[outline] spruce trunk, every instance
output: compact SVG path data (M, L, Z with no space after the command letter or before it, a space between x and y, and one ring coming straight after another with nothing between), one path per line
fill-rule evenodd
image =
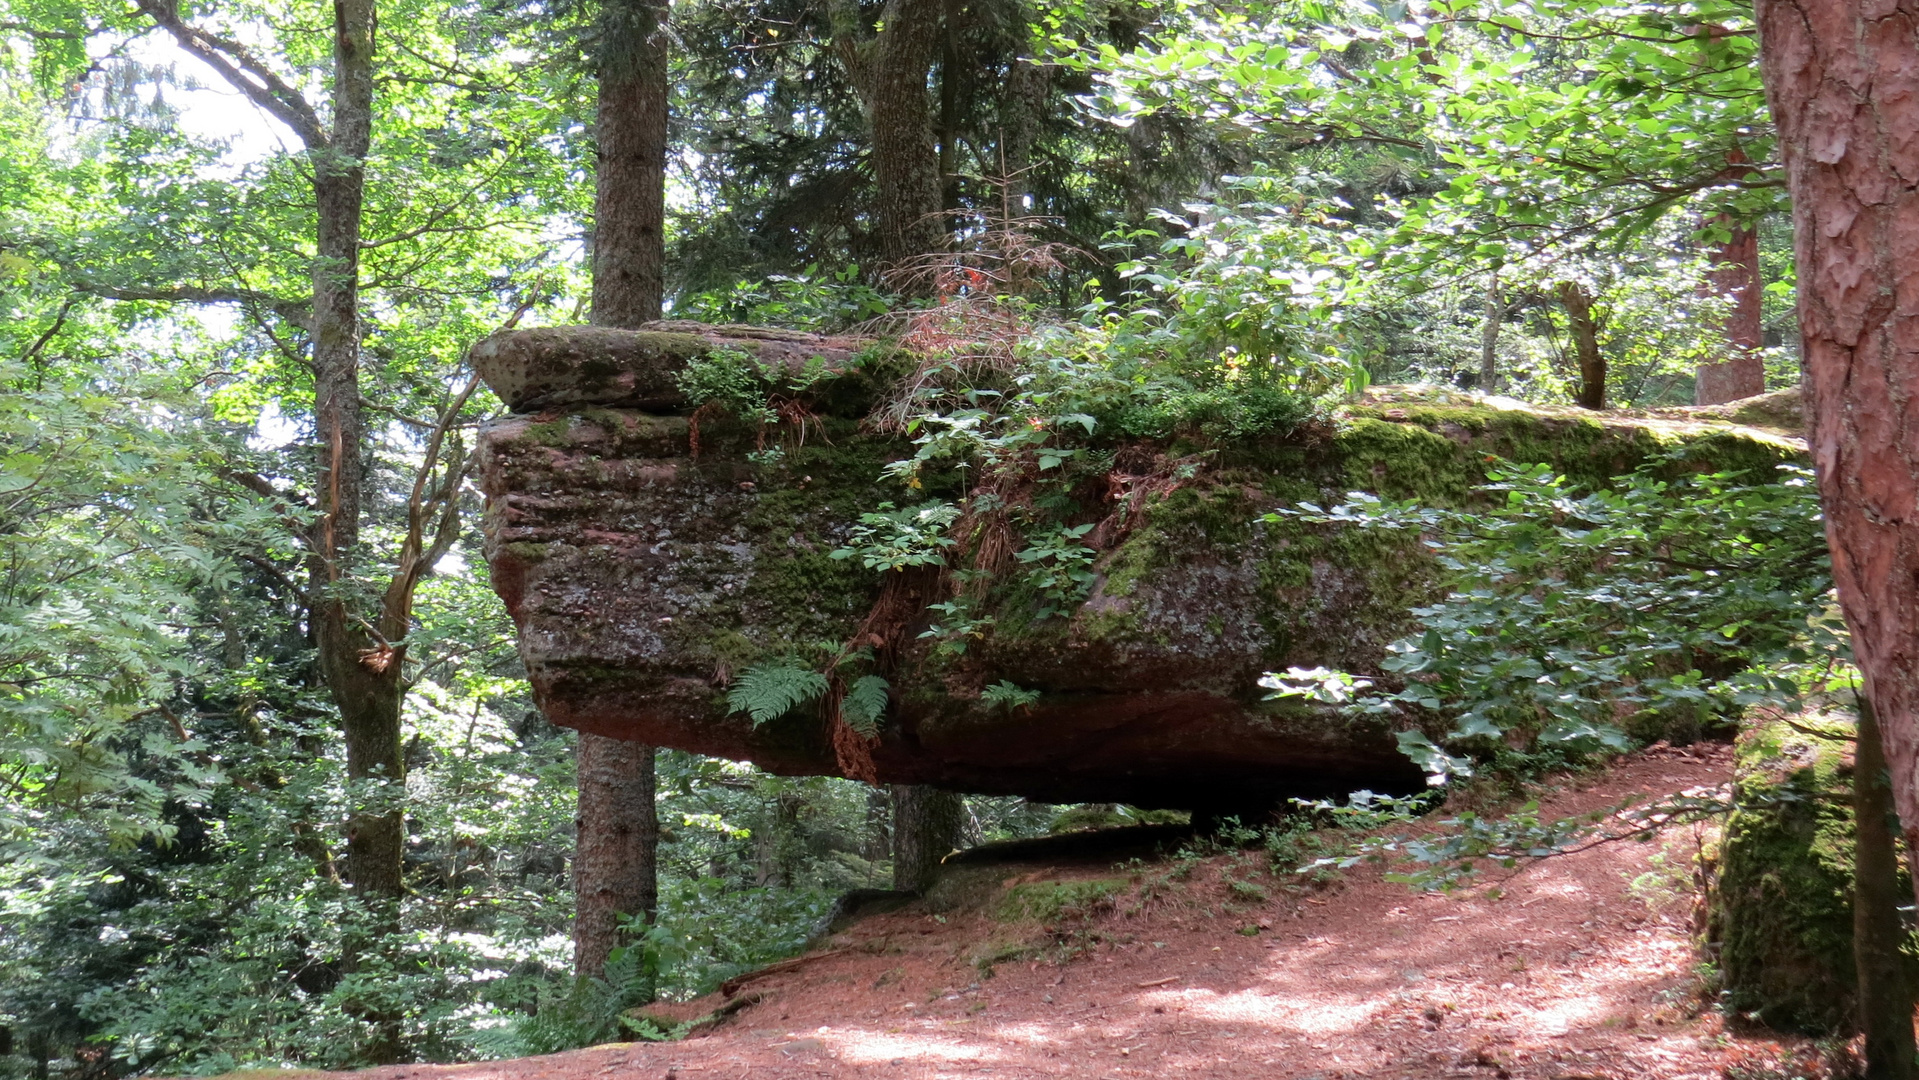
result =
M668 86L665 35L666 5L655 0L605 0L602 13L596 134L599 154L595 198L592 311L594 325L634 328L661 316L664 296L664 184L667 144ZM620 928L624 917L638 917L651 924L657 916L657 858L656 759L655 748L581 731L576 749L575 968L578 977L600 977L612 949L628 943Z
M620 929L624 917L639 916L651 923L657 910L656 856L659 833L655 802L656 782L654 749L650 746L581 733L576 759L579 794L574 872L576 915L574 931L576 974L582 977L599 977L612 950L627 942Z
M964 817L964 803L960 795L923 785L894 785L893 794L894 889L921 893L932 884L941 862L957 845Z
M596 132L598 154L592 263L592 320L595 325L630 328L661 317L664 289L664 189L668 116L666 52L664 41L665 5L654 0L604 0L600 48Z
M878 188L878 222L882 258L897 269L938 250L944 232L940 224L941 180L927 85L939 31L943 0L889 0L883 12L883 28L873 44L870 78L865 88L875 180ZM929 293L933 282L924 275L917 275L906 285L909 291Z

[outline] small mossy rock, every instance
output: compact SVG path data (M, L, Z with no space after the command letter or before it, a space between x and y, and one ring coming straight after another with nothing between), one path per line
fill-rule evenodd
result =
M675 380L689 360L720 348L737 349L754 357L770 371L796 373L810 360L834 368L849 367L867 341L740 326L713 326L681 321L658 321L636 330L581 325L501 331L477 342L468 353L483 381L515 412L597 405L618 405L661 414L681 410L687 403Z
M1739 739L1734 779L1737 810L1729 817L1714 860L1706 933L1709 950L1716 952L1726 1009L1779 1030L1818 1036L1851 1035L1856 994L1852 912L1853 818L1850 801L1852 743L1811 735L1780 719L1749 728ZM1842 740L1851 732L1845 723L1801 723L1800 728L1829 729Z
M758 453L767 434L721 418L701 421L699 456L691 452L689 419L644 409L574 406L495 422L481 437L484 524L493 583L513 615L535 697L555 724L754 763L780 773L863 775L871 779L1061 802L1107 802L1253 816L1290 798L1420 790L1424 778L1398 750L1389 725L1291 701L1265 701L1263 672L1320 665L1374 675L1388 643L1411 629L1410 610L1444 594L1436 563L1416 537L1259 518L1298 501L1336 502L1353 489L1461 506L1494 458L1544 462L1593 484L1674 453L1673 470L1763 468L1804 454L1793 441L1728 426L1377 395L1335 429L1200 447L1138 442L1099 448L1112 464L1054 497L1062 524L1097 523L1088 593L1059 614L1016 561L977 600L992 627L957 657L931 633L943 594L883 592L881 574L832 554L849 543L860 514L903 495L880 471L913 449L829 411L777 455ZM879 739L849 766L820 707L808 705L758 725L727 711L728 682L751 665L790 658L818 667L846 648L881 646L891 699ZM1013 706L982 691L1005 681L1037 699ZM928 474L920 494L958 495L959 478ZM1018 546L1028 524L1008 526Z

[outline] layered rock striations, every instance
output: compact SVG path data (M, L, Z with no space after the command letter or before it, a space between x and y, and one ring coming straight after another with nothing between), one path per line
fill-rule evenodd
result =
M955 524L949 566L880 572L833 553L849 544L862 513L933 494L956 498L981 479L953 469L914 493L880 477L885 464L911 454L908 440L873 433L862 417L884 393L887 364L856 341L736 328L664 324L653 332L566 328L496 334L474 348L476 365L515 414L490 424L481 441L488 562L520 633L520 650L538 702L553 722L591 732L754 762L777 773L842 775L1033 798L1235 810L1291 797L1412 789L1421 783L1384 721L1353 719L1291 701L1265 701L1261 673L1295 666L1374 670L1387 644L1409 627L1408 610L1441 593L1435 565L1416 538L1258 518L1282 504L1334 500L1355 489L1451 504L1466 498L1491 458L1546 462L1596 482L1677 448L1714 468L1763 466L1799 453L1792 440L1740 427L1379 396L1323 430L1209 445L1131 440L1095 443L1067 482L1007 482ZM840 375L817 380L781 423L762 428L689 407L675 377L693 356L724 346L779 372L822 363ZM826 665L840 659L831 693L759 723L728 709L726 690L756 664ZM1065 606L1019 555L1046 531L1078 528L1090 578ZM872 739L849 728L831 704L855 672L885 677L890 698Z

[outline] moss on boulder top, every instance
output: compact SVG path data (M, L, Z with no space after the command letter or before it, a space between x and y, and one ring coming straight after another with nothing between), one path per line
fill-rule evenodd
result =
M513 411L616 405L655 412L675 412L687 405L676 378L690 360L718 349L733 349L749 355L770 371L796 372L810 360L835 368L848 367L867 341L747 326L703 324L671 320L652 322L637 330L592 326L566 326L500 331L476 343L468 353L479 375Z
M1090 446L1067 466L1003 478L954 525L948 568L879 573L833 553L852 544L861 515L891 501L979 494L987 478L928 473L920 491L881 481L881 469L913 448L825 409L805 424L806 439L719 419L701 422L697 457L682 402L640 394L641 376L598 374L583 337L557 336L553 366L535 356L541 338L514 338L524 370L549 372L502 395L546 408L491 425L481 443L492 578L520 628L522 653L539 702L554 722L604 734L753 761L777 772L835 774L1036 798L1245 811L1291 796L1412 789L1422 782L1384 724L1264 699L1259 676L1294 665L1371 671L1417 607L1443 592L1435 563L1417 539L1259 518L1284 504L1336 500L1352 489L1459 505L1495 458L1543 462L1596 484L1658 458L1676 470L1764 467L1803 454L1794 440L1727 424L1514 407L1442 392L1376 391L1334 426L1214 444L1130 439ZM726 689L748 667L779 663L821 668L839 656L842 680L879 673L891 686L877 739L857 737L812 703L758 725L727 709ZM623 407L572 404L562 367L597 388L635 394ZM1044 556L1046 537L1066 536L1059 557Z

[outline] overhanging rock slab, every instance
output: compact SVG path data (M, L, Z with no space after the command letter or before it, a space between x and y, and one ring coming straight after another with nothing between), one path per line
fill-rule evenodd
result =
M1062 522L1092 525L1094 583L1069 613L1046 617L1011 556L1033 527L1018 514L965 518L954 564L965 566L995 531L1003 552L985 589L929 569L884 574L833 556L863 513L904 494L879 478L885 463L911 454L906 441L865 432L858 418L874 397L857 341L673 324L654 332L535 330L495 336L475 349L484 376L519 413L491 424L481 439L487 553L494 585L513 615L535 697L552 722L605 735L749 761L785 774L837 774L1047 800L1231 809L1265 806L1287 797L1415 789L1422 782L1382 721L1353 720L1291 702L1264 701L1260 674L1293 666L1374 670L1388 642L1409 629L1408 609L1440 595L1435 566L1415 539L1255 519L1283 503L1335 500L1354 488L1455 504L1466 497L1491 457L1550 462L1576 477L1602 480L1676 448L1711 468L1760 467L1799 455L1793 440L1738 426L1377 396L1339 426L1225 446L1122 442L1099 448L1104 469L1060 491ZM725 345L785 368L815 354L849 370L845 386L813 401L804 439L704 417L695 457L692 422L671 375L701 349ZM728 712L724 691L743 670L786 656L823 660L858 650L891 684L891 702L876 742L856 738L818 703L758 725ZM966 590L980 630L962 653L937 648L953 616L935 607ZM986 688L1005 682L1040 695L1031 705L992 704Z

